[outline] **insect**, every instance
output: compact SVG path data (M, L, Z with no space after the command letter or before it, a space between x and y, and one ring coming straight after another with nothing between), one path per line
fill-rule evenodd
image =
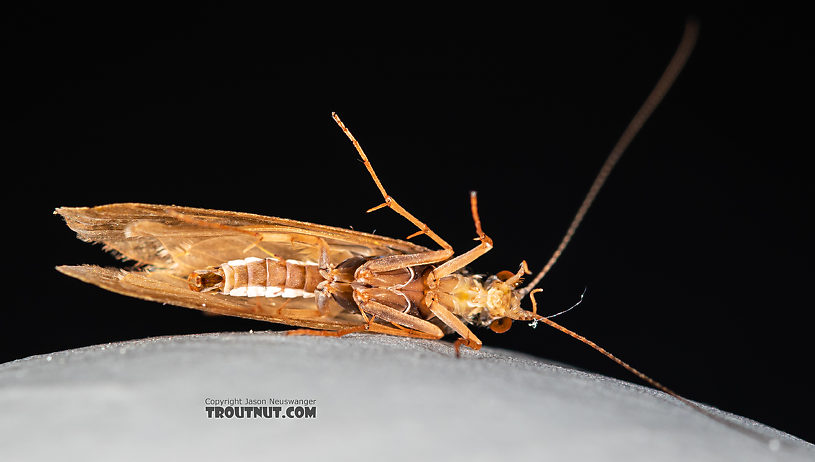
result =
M616 162L673 83L693 49L699 27L690 21L676 51L666 70L609 155L556 251L541 271L526 286L520 287L524 275L531 274L523 261L517 271L503 271L485 278L465 272L465 267L493 248L493 241L483 232L474 191L469 198L478 244L468 251L456 256L451 246L388 194L359 143L336 114L331 115L353 144L385 201L368 211L389 207L419 229L407 239L424 233L441 248L436 251L410 242L345 229L253 214L183 207L128 203L88 207L62 207L55 210L81 240L104 244L104 248L138 264L130 270L87 265L57 267L60 272L120 294L219 314L267 321L304 328L287 332L293 335L341 336L352 332L368 332L418 338L437 339L454 332L459 337L454 344L457 354L462 345L476 350L483 345L467 324L506 333L514 321L543 322L594 348L651 385L682 400L687 401L587 339L537 313L535 287L561 255ZM529 294L533 309L522 309L521 302Z

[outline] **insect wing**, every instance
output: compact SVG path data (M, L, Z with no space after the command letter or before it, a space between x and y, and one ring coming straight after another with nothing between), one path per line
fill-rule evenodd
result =
M88 208L59 208L54 212L64 217L69 227L84 241L102 243L105 247L138 264L149 266L148 270L126 270L87 265L57 267L65 274L120 294L214 313L324 330L335 330L360 325L363 321L358 313L339 312L330 317L320 316L313 299L296 298L234 297L213 293L202 293L189 290L186 278L191 271L219 265L227 261L254 256L261 258L272 255L314 263L318 260L322 241L327 247L330 261L336 264L352 256L377 256L427 251L423 247L399 240L327 226L250 214L181 207L143 204L112 204ZM403 331L374 323L372 331L401 336Z
M56 267L60 272L119 294L135 297L147 300L201 310L212 313L322 329L329 328L315 320L319 314L315 309L313 300L299 299L292 299L284 306L276 299L270 300L223 296L216 294L194 292L188 288L186 281L164 270L150 271L129 271L92 265L62 266ZM332 323L334 328L346 327L358 323L352 316L347 319L333 318Z
M308 262L318 262L321 240L327 245L330 261L335 264L353 256L378 256L426 252L426 248L404 241L338 228L278 218L242 213L182 207L144 204L111 204L89 208L61 207L54 212L64 217L69 227L84 241L103 243L105 248L141 265L149 265L174 271L177 275L185 277L193 270L219 265L230 260L252 257L264 258L271 255Z

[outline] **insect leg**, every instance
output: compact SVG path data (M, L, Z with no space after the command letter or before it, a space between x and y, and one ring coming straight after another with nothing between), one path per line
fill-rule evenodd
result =
M414 254L400 255L391 255L371 260L362 265L360 268L364 275L364 271L373 272L382 272L394 270L412 266L433 264L445 260L451 256L453 251L444 250L432 251Z
M433 300L429 307L430 311L438 318L447 325L456 331L462 337L455 341L454 346L457 356L459 356L459 349L462 344L474 350L480 349L482 345L481 340L476 337L462 321L436 300Z
M360 332L369 332L402 337L436 340L438 337L430 334L402 327L397 324L394 324L398 329L380 324L372 323L369 325L366 323L358 326L354 326L334 331L329 331L313 329L297 329L284 332L286 335L305 336L316 336L339 337L353 333Z
M365 166L385 200L385 202L368 210L367 213L385 207L389 207L397 213L401 215L417 227L419 231L407 237L409 239L424 233L449 253L448 257L453 255L453 249L449 244L434 232L425 224L399 205L395 199L388 194L375 172L369 160L358 142L337 115L336 113L332 113L333 118L353 144L363 161Z
M476 238L481 241L475 248L444 263L433 270L432 275L437 280L463 268L493 248L493 241L482 230L477 208L477 196L475 191L471 191L470 199L471 205L471 210L478 237Z
M286 335L293 335L298 336L302 335L313 336L318 336L339 337L353 333L365 331L369 330L374 320L373 316L363 324L333 331L309 329L297 329L286 331Z
M471 210L478 238L482 242L473 249L446 262L435 269L432 274L436 280L453 273L474 261L493 247L493 241L483 232L477 209L477 197L476 192L472 190L470 199L471 205ZM425 264L431 264L443 261L452 256L452 249L446 250L432 251L419 254L399 255L389 256L367 262L363 268L372 271L388 271L410 266Z
M490 250L493 246L493 241L483 232L477 208L477 197L476 192L472 191L470 196L472 217L480 243L473 249L446 262L433 270L430 274L432 278L427 279L432 285L432 280L437 280L454 272L464 267ZM465 345L472 349L477 350L481 348L482 343L459 318L437 300L434 291L429 291L426 300L429 309L438 319L457 332L462 337L455 341L454 347L458 357L461 344Z
M418 332L429 335L436 339L442 338L444 334L438 326L429 322L378 302L374 300L366 299L355 292L354 299L362 310L376 318L392 323L401 325Z

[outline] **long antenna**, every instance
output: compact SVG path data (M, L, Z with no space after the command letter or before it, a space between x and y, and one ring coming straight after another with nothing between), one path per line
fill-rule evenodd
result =
M774 438L769 437L756 430L741 425L702 407L702 406L682 396L653 379L631 366L594 342L559 324L546 317L537 314L537 305L534 295L543 289L536 289L531 291L530 296L533 306L533 312L523 311L516 319L523 320L540 321L591 347L650 385L659 390L671 396L704 415L716 421L768 444L771 447L779 445L780 441Z
M676 51L662 75L645 101L624 131L604 163L559 245L544 267L528 285L517 291L522 299L541 281L558 259L568 244L610 173L636 135L672 86L692 52L698 36L699 27L697 21L690 19L686 22L683 35Z

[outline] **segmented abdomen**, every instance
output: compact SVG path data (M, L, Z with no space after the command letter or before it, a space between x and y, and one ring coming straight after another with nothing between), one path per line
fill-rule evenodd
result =
M223 282L222 293L234 296L258 297L262 296L291 298L298 297L314 297L314 291L319 283L324 280L316 264L309 264L294 260L283 261L272 258L263 259L252 257L240 260L233 260L221 265L220 268L223 273Z

